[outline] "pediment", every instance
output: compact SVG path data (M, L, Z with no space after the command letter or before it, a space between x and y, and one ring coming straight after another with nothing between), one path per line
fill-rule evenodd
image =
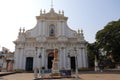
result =
M37 18L38 21L38 19L45 20L43 19L51 20L49 19L60 20L67 20L69 18L64 16L64 12L60 13L62 12L56 13L53 8L51 8L51 10L47 13L46 14L44 10L44 13L41 12L40 16L35 17Z

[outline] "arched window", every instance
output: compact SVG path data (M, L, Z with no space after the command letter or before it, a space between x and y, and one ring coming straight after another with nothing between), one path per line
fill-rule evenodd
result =
M52 23L49 27L49 36L55 36L55 27Z

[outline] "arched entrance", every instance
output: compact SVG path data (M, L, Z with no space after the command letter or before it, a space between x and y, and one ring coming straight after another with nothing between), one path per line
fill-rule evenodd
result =
M75 70L76 68L76 63L75 65L76 60L75 62L75 57L70 57L71 67L72 70Z
M52 69L52 63L54 62L52 62L54 58L54 53L52 52L51 51L48 55L48 69Z
M33 69L33 57L27 57L26 60L26 71L32 71Z

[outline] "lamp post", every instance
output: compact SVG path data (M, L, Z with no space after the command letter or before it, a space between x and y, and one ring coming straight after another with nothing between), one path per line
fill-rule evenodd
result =
M76 47L74 48L75 54L75 58L76 68L75 73L76 71L76 78L77 80L79 78L78 73L78 64L77 55L77 51Z
M36 52L35 57L35 62L34 66L35 64L34 73L34 80L38 80L37 75L37 63L36 65L37 61L37 51L38 47L35 47Z
M41 59L42 55L41 57L41 51L38 56L39 59ZM41 73L41 69L42 67L40 67L39 68L39 76ZM41 66L41 60L39 61L40 63L39 62L40 66ZM42 51L42 46L41 49Z

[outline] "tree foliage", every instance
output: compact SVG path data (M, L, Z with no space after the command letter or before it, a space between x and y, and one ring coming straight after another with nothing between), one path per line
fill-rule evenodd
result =
M96 56L98 60L99 56L98 58L99 54L99 47L97 43L95 42L93 43L88 43L87 48L87 52L88 56L89 66L90 68L95 66L94 65L95 56Z
M117 21L113 21L107 24L104 28L104 29L98 31L96 35L96 40L100 47L101 48L102 48L106 51L107 51L108 56L110 54L112 54L116 62L117 60L117 62L120 61L120 20Z

